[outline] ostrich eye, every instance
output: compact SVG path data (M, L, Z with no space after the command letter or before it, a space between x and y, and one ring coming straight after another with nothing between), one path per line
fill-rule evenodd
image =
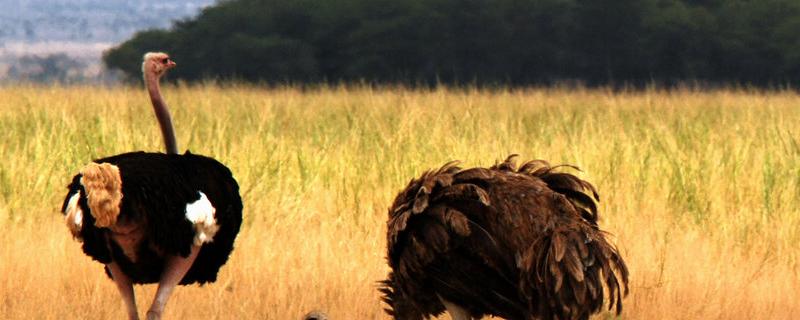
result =
M166 64L168 63L169 59L170 58L163 58L161 61L161 63Z

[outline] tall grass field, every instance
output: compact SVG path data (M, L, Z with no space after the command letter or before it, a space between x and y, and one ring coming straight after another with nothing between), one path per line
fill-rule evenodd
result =
M411 178L456 158L465 166L488 166L516 152L524 158L579 165L579 176L595 184L600 194L600 225L617 244L631 271L631 286L620 319L800 319L800 95L790 91L723 90L704 92L691 90L622 92L581 89L534 89L516 90L371 88L367 87L273 88L210 85L164 87L163 92L172 111L180 149L211 156L226 164L239 182L244 202L244 222L232 256L214 284L178 288L166 308L166 319L297 319L310 310L323 310L333 319L387 319L375 284L388 273L385 257L387 207ZM163 145L149 99L141 87L57 87L15 86L0 88L0 315L7 319L124 319L124 305L114 285L71 237L59 212L71 176L92 159L134 150L162 151ZM154 285L135 287L139 307L143 315L156 289ZM616 318L608 312L597 319Z

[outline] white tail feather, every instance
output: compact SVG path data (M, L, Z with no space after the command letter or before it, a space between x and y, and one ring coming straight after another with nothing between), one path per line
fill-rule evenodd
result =
M215 209L204 193L198 192L200 195L200 199L192 203L187 204L186 209L186 218L193 223L195 231L194 245L198 245L213 241L213 238L219 228L215 219Z

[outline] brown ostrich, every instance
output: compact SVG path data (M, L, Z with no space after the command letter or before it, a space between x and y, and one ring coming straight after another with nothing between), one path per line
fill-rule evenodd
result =
M571 174L555 171L559 166L554 167L541 160L527 162L518 168L513 154L502 163L486 168L460 169L454 161L438 169L426 172L400 192L389 210L388 231L388 262L392 270L380 289L389 308L387 312L397 319L421 319L439 315L446 310L454 320L467 320L488 315L511 319L588 319L590 315L599 312L606 303L619 314L622 309L622 296L628 292L628 270L618 251L607 239L607 235L597 226L597 193L591 184Z
M228 168L214 159L189 153L179 154L168 110L160 94L159 78L176 65L165 53L149 53L144 56L142 68L147 89L162 131L167 153L130 152L96 160L86 166L72 179L62 209L66 217L66 223L73 236L81 242L84 253L104 265L105 272L115 283L125 303L129 319L139 319L133 288L134 284L159 283L156 295L147 313L147 319L159 319L176 285L201 284L216 281L218 271L227 261L242 221L242 204L237 183Z

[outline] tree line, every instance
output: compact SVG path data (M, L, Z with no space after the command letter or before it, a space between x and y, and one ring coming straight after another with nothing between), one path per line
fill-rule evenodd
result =
M231 79L267 83L366 82L420 85L448 84L507 85L544 85L575 81L587 85L672 85L688 82L769 86L795 85L800 83L800 1L790 0L391 0L227 0L205 9L195 18L175 22L169 30L149 30L140 32L127 41L105 53L103 59L107 67L121 70L132 79L139 78L142 52L154 50L168 51L180 64L169 77L182 80Z

